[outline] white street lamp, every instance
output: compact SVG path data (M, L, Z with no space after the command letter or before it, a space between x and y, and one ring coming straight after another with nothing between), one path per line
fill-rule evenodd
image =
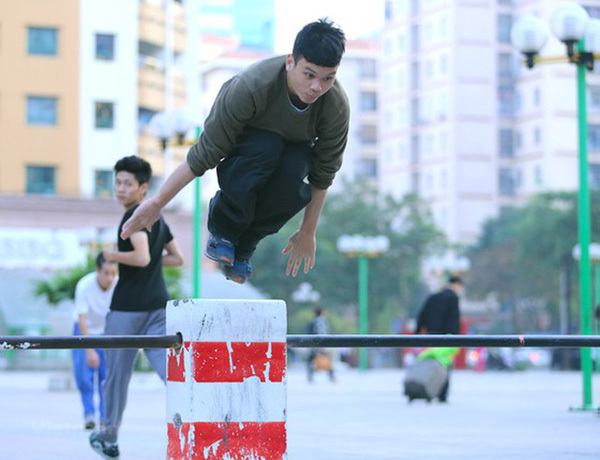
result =
M567 46L567 55L572 59L574 55L574 45L583 38L589 21L589 16L585 9L576 3L569 2L560 6L555 10L550 19L550 27L554 35Z
M527 62L527 67L532 68L534 64L534 57L538 54L545 44L549 35L548 27L544 21L532 15L522 17L516 21L511 30L511 42L515 48L525 55Z

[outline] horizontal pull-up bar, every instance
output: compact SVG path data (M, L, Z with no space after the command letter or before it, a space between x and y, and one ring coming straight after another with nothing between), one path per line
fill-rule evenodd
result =
M544 347L548 348L565 347L600 347L600 336L578 335L397 335L393 334L385 335L294 335L287 335L287 346L294 348L311 348L315 347L342 348L421 347L508 347L512 348L529 347ZM183 340L180 334L175 335L119 336L0 336L0 350L59 349L109 348L180 348Z

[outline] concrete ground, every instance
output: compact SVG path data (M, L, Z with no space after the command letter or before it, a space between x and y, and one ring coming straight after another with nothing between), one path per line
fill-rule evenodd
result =
M554 372L541 370L522 372L489 372L455 371L452 376L450 403L444 405L419 401L409 404L402 393L403 370L378 370L362 374L355 370L339 370L337 383L330 383L324 374L318 374L313 384L307 383L303 368L291 368L288 375L288 460L457 459L548 460L579 460L600 458L600 417L593 411L569 411L570 406L579 407L582 402L582 378L579 372ZM74 389L60 389L64 374L35 372L31 373L2 371L0 375L0 460L96 460L101 458L90 450L82 424L78 394ZM160 460L165 458L165 392L158 378L152 374L135 374L120 439L121 460ZM600 396L600 377L594 376L594 393L596 405Z

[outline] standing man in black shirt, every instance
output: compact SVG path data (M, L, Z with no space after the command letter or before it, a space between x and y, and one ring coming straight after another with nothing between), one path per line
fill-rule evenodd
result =
M460 334L460 321L459 296L462 292L463 284L461 277L451 275L445 288L438 292L429 296L426 300L421 310L418 315L417 321L416 334L422 333L431 334ZM449 376L439 396L440 403L447 400L449 385Z
M105 260L119 263L120 277L114 292L104 331L106 335L164 335L166 331L165 307L169 298L162 272L162 266L179 266L183 264L183 256L166 223L160 216L149 231L145 229L134 233L125 240L118 238L118 250L103 250ZM104 384L105 416L102 422L102 429L89 435L92 449L106 459L119 459L119 451L117 443L118 431L126 404L128 387L137 353L136 349L107 349L106 353L107 363L107 377ZM126 210L119 226L118 235L122 233L122 227L146 196L152 171L149 163L135 155L121 158L114 166L116 199ZM145 354L161 379L166 382L166 349L146 349Z

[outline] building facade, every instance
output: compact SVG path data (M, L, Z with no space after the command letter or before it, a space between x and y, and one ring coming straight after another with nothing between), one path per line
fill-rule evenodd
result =
M539 66L529 71L522 66L520 57L510 43L511 26L519 15L533 13L548 21L559 1L477 0L473 1L427 0L389 0L386 4L386 23L383 42L380 177L381 189L400 197L408 193L416 193L430 204L435 221L453 243L473 243L478 236L483 222L497 214L501 207L523 204L533 193L556 190L574 190L578 187L577 162L578 154L575 67L567 64ZM597 113L600 96L598 77L596 73L588 75L591 184L597 188L600 139ZM542 54L564 55L564 46L552 37ZM585 6L593 6L591 2L580 2Z

